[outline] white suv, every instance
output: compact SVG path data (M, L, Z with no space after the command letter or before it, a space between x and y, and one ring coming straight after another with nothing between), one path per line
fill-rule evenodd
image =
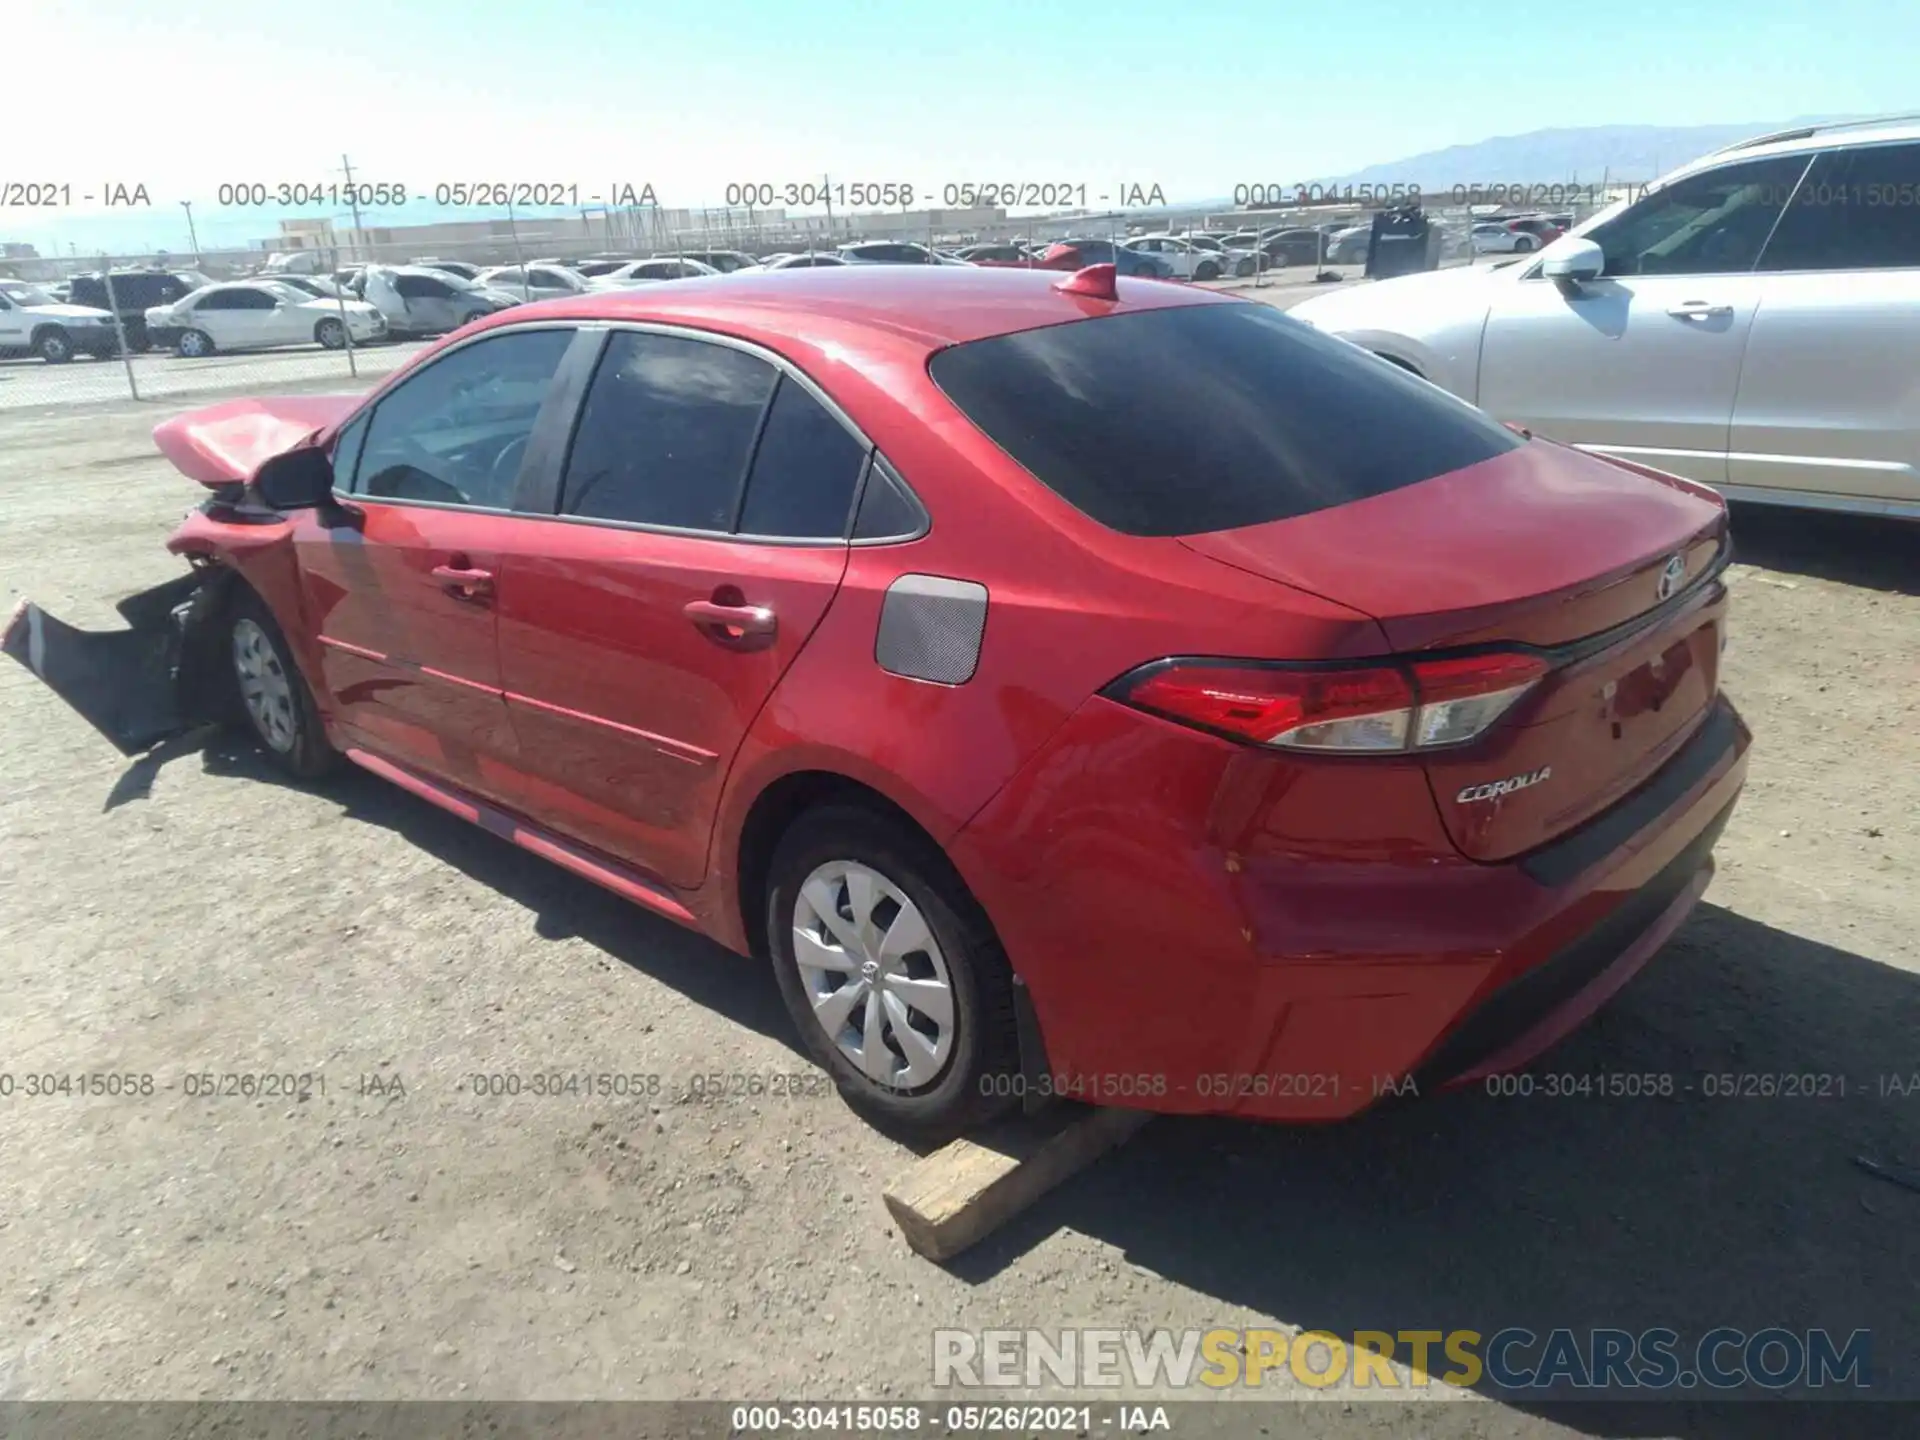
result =
M1808 127L1751 140L1695 161L1531 255L1497 266L1429 272L1317 297L1292 308L1291 314L1406 367L1503 419L1586 449L1625 457L1714 486L1735 499L1920 518L1920 152L1920 125L1905 117Z

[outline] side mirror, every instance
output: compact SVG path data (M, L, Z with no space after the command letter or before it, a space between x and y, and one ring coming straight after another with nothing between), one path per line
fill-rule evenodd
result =
M1541 251L1541 275L1564 285L1573 285L1598 278L1604 269L1604 253L1598 244L1585 238L1566 236L1552 242Z
M338 523L356 513L337 502L333 494L334 473L329 459L323 450L309 444L276 456L263 463L253 478L253 488L266 506L281 513L312 508L329 524Z

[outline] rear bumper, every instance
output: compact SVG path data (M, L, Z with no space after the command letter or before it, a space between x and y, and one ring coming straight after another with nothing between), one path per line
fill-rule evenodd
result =
M1190 734L1112 706L1085 709L948 848L995 925L1031 996L1046 1046L1047 1088L1107 1104L1290 1121L1340 1119L1387 1100L1521 1065L1570 1032L1639 970L1682 922L1712 875L1711 852L1744 782L1749 731L1721 698L1685 745L1640 789L1575 832L1514 862L1466 861L1441 837L1426 794L1397 803L1392 767L1301 767L1221 743L1207 764Z

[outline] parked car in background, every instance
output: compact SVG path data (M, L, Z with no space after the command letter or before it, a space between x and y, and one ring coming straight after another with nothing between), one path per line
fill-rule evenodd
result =
M964 261L944 259L923 246L909 242L868 241L844 243L838 247L838 253L847 264L964 264Z
M630 262L591 280L593 288L616 287L722 274L717 268L689 258L655 257Z
M568 267L589 280L598 278L644 257L636 255L603 255L575 261Z
M1541 248L1542 243L1538 235L1518 221L1496 220L1476 223L1471 231L1473 248L1476 254L1524 254Z
M1039 269L1073 271L1097 264L1114 263L1117 274L1146 278L1175 279L1171 264L1162 256L1132 249L1102 238L1069 238L1049 245L1038 262Z
M737 270L734 274L749 274L767 271L835 267L843 267L848 263L835 252L778 253L767 257L755 265Z
M211 282L196 273L149 269L124 269L112 271L111 300L106 278L97 272L70 277L70 302L94 309L118 311L129 349L137 353L146 351L152 344L147 332L146 315L149 308L171 304Z
M759 264L757 258L739 250L690 250L674 252L673 257L694 261L720 273L730 273ZM653 258L666 258L663 254Z
M1346 227L1330 235L1327 242L1326 259L1330 264L1358 264L1366 261L1371 242L1372 228L1371 223Z
M1023 244L1007 242L981 243L968 246L957 252L958 258L973 264L985 263L1023 265L1037 258L1035 253Z
M1191 233L1184 237L1197 249L1206 251L1219 257L1223 274L1245 278L1271 267L1272 262L1255 247L1238 247L1227 245L1223 236Z
M34 283L0 278L0 354L13 356L30 353L51 364L67 363L80 353L105 358L118 354L118 337L112 312L102 308L65 303Z
M439 334L454 330L476 318L522 303L520 295L429 267L370 265L357 282L356 293L383 313L391 331L397 335L422 336Z
M1897 202L1920 178L1920 126L1905 120L1812 125L1721 150L1671 173L1649 191L1593 217L1541 251L1495 265L1404 277L1308 300L1290 313L1412 370L1506 420L1581 448L1673 472L1743 500L1920 518L1920 418L1913 377L1920 372L1920 205Z
M1322 259L1326 237L1320 230L1312 228L1291 227L1271 230L1262 233L1256 248L1266 255L1273 264L1286 266L1319 264Z
M271 278L274 282L306 293L316 298L356 298L350 288L342 285L326 276L282 272L277 274L254 278Z
M211 492L166 543L195 570L119 607L131 620L92 668L119 716L232 714L277 770L309 783L346 761L771 967L800 1042L863 1116L940 1140L1018 1106L1021 1075L1141 1077L1099 1089L1099 1103L1267 1120L1334 1121L1394 1094L1423 1094L1519 1071L1594 1011L1654 955L1697 903L1745 777L1750 735L1717 682L1729 608L1727 507L1709 490L1523 435L1266 305L1129 279L1069 294L1046 272L901 267L611 291L485 321L362 395L254 397L177 415L155 431L160 450ZM3 646L85 702L89 636L23 602ZM489 1016L504 1054L545 1032L540 1015ZM174 636L183 665L127 663L143 644ZM1246 1085L1213 1078L1237 1064L1312 1083ZM250 830L233 841L270 866L274 836Z
M564 295L587 293L591 288L587 279L571 269L556 265L506 265L485 270L475 277L475 282L486 287L507 292L522 300L542 300Z
M181 357L196 358L222 351L316 343L327 349L341 349L348 343L349 326L354 343L364 343L386 338L388 326L378 309L364 302L317 298L271 279L208 285L173 303L150 308L145 317L147 332L155 344L170 345Z
M1123 248L1156 257L1167 265L1175 279L1206 281L1217 280L1230 273L1225 253L1204 249L1185 239L1167 234L1146 234L1123 241Z
M467 280L474 280L478 277L481 267L463 261L422 258L407 262L411 267L432 269L451 274Z

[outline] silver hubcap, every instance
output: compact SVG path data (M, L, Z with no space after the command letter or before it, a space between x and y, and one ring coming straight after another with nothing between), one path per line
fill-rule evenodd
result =
M232 636L234 664L243 703L258 734L276 752L287 753L294 746L297 724L291 683L268 636L256 622L245 617L236 623Z
M877 871L857 862L833 861L816 868L801 887L795 909L793 939L796 963L816 1021L844 1056L873 1083L893 1090L915 1090L938 1076L952 1052L956 1024L952 984L946 961L923 916L905 892Z
M198 334L188 334L182 338L181 348L184 353L190 356L200 356L203 352L204 342Z

